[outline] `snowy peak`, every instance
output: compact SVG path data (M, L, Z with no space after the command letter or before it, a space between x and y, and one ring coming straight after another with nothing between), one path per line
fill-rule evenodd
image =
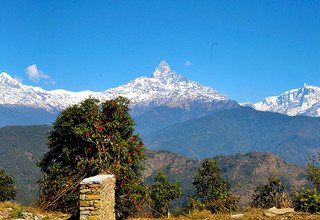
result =
M204 86L200 84L190 80L185 77L174 72L165 61L161 61L159 65L150 77L141 77L134 80L125 85L112 89L106 90L104 93L111 97L118 95L130 98L133 105L144 106L162 106L162 105L174 107L181 106L187 106L194 101L209 102L214 101L229 100L228 97L221 94L212 88Z
M157 68L155 69L159 71L155 71L153 74L153 76L157 77L156 76L155 72L156 74L156 72L159 73L165 74L171 72L171 71L170 67L166 61L162 60L159 64Z
M298 115L303 115L316 117L320 117L320 87L314 86L304 83L304 85L300 88L287 91L278 96L273 96L265 98L262 102L257 103L253 105L255 109L263 111L271 111L286 114L291 116Z
M219 101L226 102L230 100L228 97L221 94L213 88L207 87L190 80L185 77L174 72L170 67L167 62L161 61L159 65L154 71L151 77L140 77L135 79L124 85L101 92L85 91L77 92L73 92L61 89L49 91L36 87L24 85L17 80L12 78L8 73L0 73L0 104L25 106L39 108L52 112L63 109L70 105L78 103L86 98L91 97L101 100L106 100L114 98L118 96L123 96L131 99L132 107L139 106L146 108L153 106L160 106L181 107L188 108L191 104L196 102L203 103L215 102Z
M160 80L163 83L173 83L181 81L185 81L188 79L178 74L172 70L166 61L162 60L159 65L155 70L151 76L152 78Z

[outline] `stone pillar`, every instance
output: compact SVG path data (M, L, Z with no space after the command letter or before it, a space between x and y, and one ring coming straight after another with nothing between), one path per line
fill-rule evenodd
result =
M115 201L115 177L112 175L99 175L84 179L80 184L80 220L115 220L115 207L114 209Z

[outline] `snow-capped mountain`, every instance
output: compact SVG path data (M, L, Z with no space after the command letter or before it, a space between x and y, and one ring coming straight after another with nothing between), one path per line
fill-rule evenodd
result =
M297 89L293 89L285 92L278 96L273 96L265 98L264 100L258 103L252 104L246 104L246 105L254 108L261 111L270 111L285 114L292 116L299 115L303 115L315 117L320 117L320 87L308 85L309 84L304 84L303 87Z
M165 61L161 61L159 65L150 77L140 77L132 81L125 85L99 92L89 91L73 92L62 89L47 91L39 87L28 86L21 83L6 73L0 73L0 104L8 106L30 107L40 109L44 109L49 112L55 112L63 109L70 105L78 103L86 98L91 97L101 100L107 100L119 96L123 96L130 99L133 107L138 107L163 106L188 108L193 101L206 103L215 102L227 102L231 100L226 96L221 94L212 88L204 86L188 79L174 72Z

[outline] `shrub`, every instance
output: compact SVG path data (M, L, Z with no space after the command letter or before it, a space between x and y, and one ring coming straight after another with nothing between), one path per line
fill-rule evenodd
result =
M284 207L288 207L290 203L289 197L285 191L284 192L284 187L281 182L279 178L276 178L272 177L268 179L269 183L266 185L261 185L257 186L254 192L253 198L252 201L251 206L258 208L270 208L275 206L279 208Z
M9 176L7 175L3 169L0 169L0 200L1 202L14 199L14 198L16 194L16 190L13 179Z
M301 189L303 190L299 192L295 192L293 195L293 204L296 211L300 211L312 213L312 214L320 212L320 195L316 189Z
M224 198L220 198L212 200L207 206L207 209L213 213L227 213L232 212L239 211L238 200L238 198L230 195Z
M196 210L200 211L204 211L202 210L206 209L206 204L201 200L197 198L193 197L188 197L185 207L185 212L189 213L189 214L194 211Z

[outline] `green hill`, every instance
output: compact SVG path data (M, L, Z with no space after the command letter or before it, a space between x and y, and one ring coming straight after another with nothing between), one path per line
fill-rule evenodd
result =
M13 177L17 188L17 192L16 199L24 204L30 204L36 196L38 187L36 183L39 177L40 171L36 164L41 155L43 155L46 151L45 145L46 135L50 128L49 126L41 125L37 126L12 126L0 128L0 167L6 170L7 173Z
M243 153L255 151L264 152L272 152L289 162L300 164L306 163L307 156L320 150L320 118L315 118L300 116L292 117L277 113L257 111L251 108L242 107L215 113L209 116L191 120L171 126L151 134L143 137L147 145L155 150L166 150L178 153L186 156L200 159L210 157L221 154L226 154Z

